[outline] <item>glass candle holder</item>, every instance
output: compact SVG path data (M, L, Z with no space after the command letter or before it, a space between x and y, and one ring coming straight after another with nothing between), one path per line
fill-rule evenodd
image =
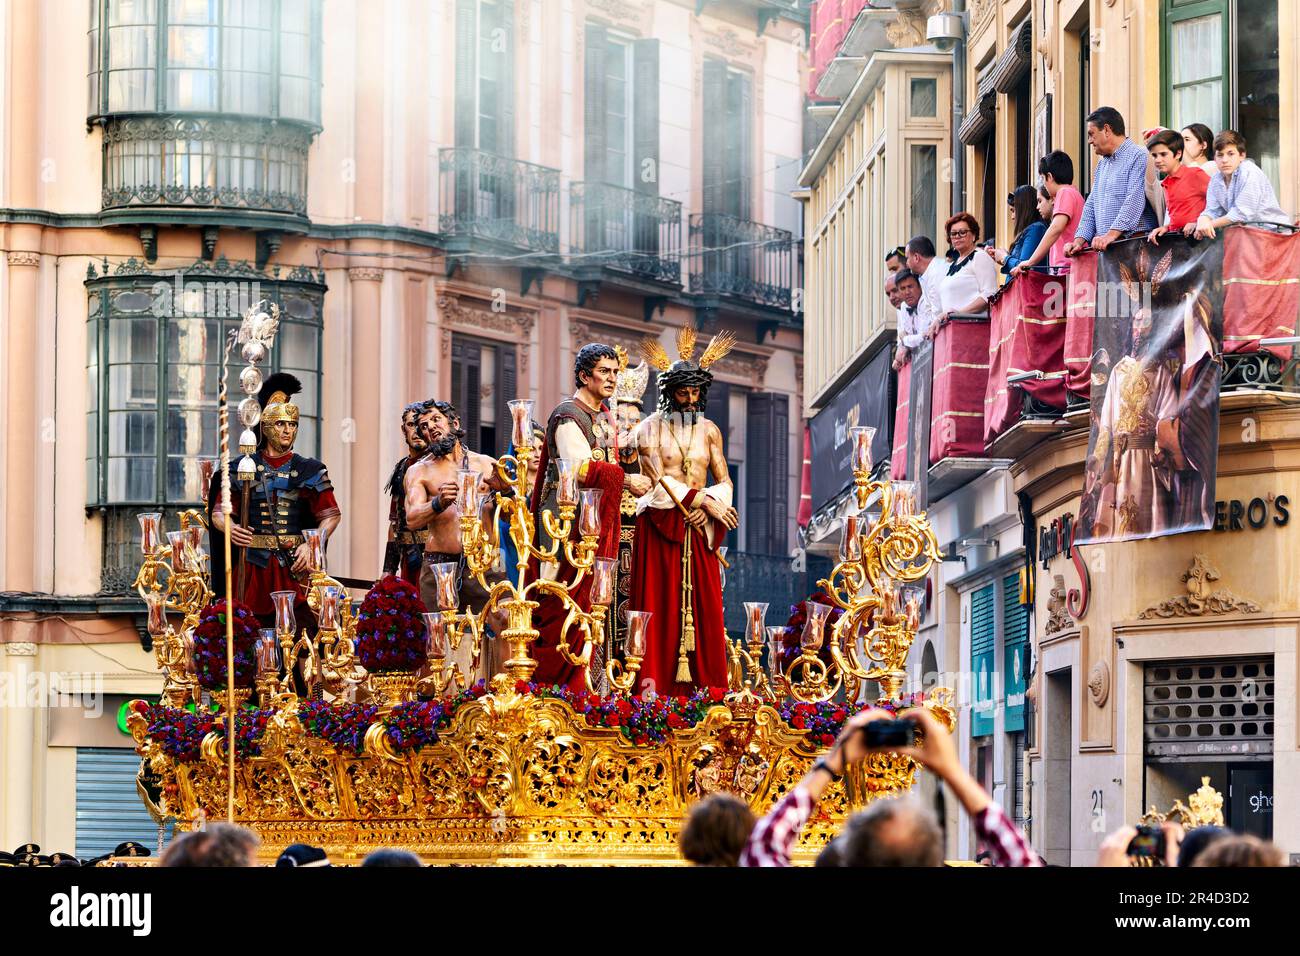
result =
M480 499L480 483L481 477L478 472L468 469L462 469L457 472L457 507L462 515L476 515L479 509Z
M590 592L590 604L595 605L608 606L613 602L615 574L618 559L612 558L595 558L592 570L592 582Z
M446 629L446 623L441 612L426 612L422 615L426 629L426 656L430 658L445 659L448 653L448 641Z
M148 555L152 554L159 544L160 534L161 513L139 513L137 517L141 530L140 546L142 554Z
M786 628L782 626L768 626L766 630L769 656L768 663L769 671L774 675L780 672L780 666L783 653L786 634Z
M913 631L919 629L921 618L921 610L923 598L923 590L916 586L908 586L900 589L901 602L908 628Z
M569 507L576 506L578 499L577 463L573 459L557 458L555 462L557 474L556 497L557 505Z
M459 605L457 577L460 565L456 562L442 562L432 565L432 569L435 580L435 587L439 609L445 611L457 610Z
M765 602L744 602L743 606L745 611L746 623L746 639L749 644L761 643L764 637L765 629L765 616L769 605Z
M206 554L203 543L205 528L199 524L192 524L186 530L186 547L197 571L198 563Z
M580 490L580 506L578 524L579 534L585 537L599 537L601 530L600 502L603 495L603 490L598 488L588 488Z
M170 552L170 561L173 572L188 570L188 566L186 554L186 534L181 531L168 531L166 536Z
M274 629L260 629L257 647L257 662L259 675L272 674L278 674L280 669L280 649Z
M878 591L881 601L880 616L887 620L892 620L896 615L898 607L898 594L892 577L885 575L879 579Z
M631 657L644 658L646 651L646 644L648 624L653 612L643 611L627 611L626 616L625 641L625 655Z
M150 590L145 592L144 597L148 612L147 629L151 636L157 637L165 633L167 626L165 611L165 598L162 592Z
M201 496L206 499L212 484L212 480L216 470L217 463L216 459L206 458L198 459L198 468Z
M324 548L325 540L324 532L319 529L305 529L303 533L304 541L308 546L308 560L309 570L313 572L322 572L325 568L325 552Z
M849 429L849 436L852 446L852 468L854 472L870 472L872 465L872 444L876 431L875 427L863 426L855 426Z
M917 481L898 481L893 483L894 494L893 503L893 516L899 520L908 520L916 513L917 496L919 488Z
M182 663L186 674L193 675L195 671L194 660L194 636L192 630L188 629L182 632L181 639L181 651Z
M533 442L532 421L534 404L532 400L516 399L508 402L512 423L512 443L516 449L527 448L531 447Z
M275 630L280 633L294 633L296 629L296 621L294 607L297 596L297 591L286 590L273 592L269 595L273 603L275 615Z
M318 619L319 628L324 630L329 629L337 629L339 625L339 610L344 594L343 589L332 587L321 588L320 608Z
M827 619L832 609L829 605L809 601L805 603L807 617L801 637L801 647L815 651L820 650L824 642L824 630Z
M839 548L839 559L842 563L860 561L862 556L862 537L860 516L856 514L850 514L845 517L841 533L841 538Z

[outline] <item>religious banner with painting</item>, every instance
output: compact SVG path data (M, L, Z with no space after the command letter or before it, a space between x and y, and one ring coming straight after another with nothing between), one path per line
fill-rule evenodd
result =
M1091 427L1080 514L1080 544L1119 541L1210 529L1214 519L1223 324L1223 242L1197 242L1167 235L1157 247L1141 240L1116 243L1098 257L1095 318L1091 359Z

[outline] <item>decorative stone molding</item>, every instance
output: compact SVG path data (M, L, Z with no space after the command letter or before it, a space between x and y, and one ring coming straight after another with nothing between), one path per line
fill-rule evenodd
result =
M373 281L377 282L382 281L384 273L383 269L371 266L363 266L361 267L352 267L348 269L348 275L350 280L354 282L361 281Z
M1043 2L1043 14L1040 18L1040 35L1035 48L1043 58L1045 67L1049 72L1053 68L1055 48L1055 4L1051 2Z
M530 339L536 319L530 314L513 311L498 311L478 305L466 305L457 295L447 294L437 298L437 308L453 329L471 332L484 331L507 335L514 339Z
M574 351L587 344L598 342L612 346L621 346L626 349L633 364L640 361L640 344L647 338L653 337L658 330L652 327L640 334L634 331L594 322L579 318L570 319L569 329Z
M713 366L714 371L726 377L739 379L747 384L763 385L771 356L751 353L733 351Z
M645 4L627 2L627 0L587 0L586 6L589 12L593 12L626 26L641 28L649 8Z
M989 19L998 7L998 0L970 0L969 9L973 27L971 31L972 34Z
M885 33L887 38L894 48L903 48L921 45L926 42L926 17L920 13L906 10L898 10L897 19L886 25Z
M1094 704L1099 708L1104 706L1108 698L1111 684L1109 667L1105 662L1098 660L1090 670L1087 684L1090 696Z
M441 352L443 359L450 358L452 345L452 332L448 329L443 329L441 337Z
M1067 592L1063 575L1057 574L1054 578L1054 583L1049 593L1050 595L1047 606L1049 617L1045 627L1045 634L1049 635L1070 629L1073 625L1073 621L1068 612L1066 596Z
M737 32L725 27L717 31L704 31L702 36L705 46L716 51L729 58L748 58L754 56L757 48L755 44L744 41Z
M10 267L25 266L35 267L39 265L40 259L40 253L28 251L11 251L7 253L7 262Z
M804 392L804 358L802 354L794 356L795 373L798 392L802 402Z
M1190 567L1181 577L1187 593L1179 595L1148 608L1138 615L1139 619L1146 619L1240 613L1254 614L1262 611L1261 607L1256 603L1240 598L1227 589L1214 589L1210 582L1219 580L1220 574L1204 554L1196 554L1193 558Z
M15 657L34 657L37 653L37 644L33 642L13 642L4 645L5 651L8 656Z

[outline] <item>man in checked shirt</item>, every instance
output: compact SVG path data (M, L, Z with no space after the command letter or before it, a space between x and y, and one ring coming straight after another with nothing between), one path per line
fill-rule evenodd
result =
M1093 176L1093 187L1087 198L1074 239L1064 250L1069 257L1089 248L1101 252L1113 242L1136 230L1148 232L1159 224L1147 200L1146 186L1149 155L1146 149L1127 137L1123 116L1112 107L1100 107L1086 117L1087 140L1099 157Z
M936 866L942 864L942 843L937 822L930 811L911 798L875 800L868 809L854 816L835 841L838 866ZM790 850L828 785L842 776L848 766L862 761L869 753L860 729L873 720L893 718L885 710L871 709L852 717L827 755L756 825L740 858L741 867L790 866ZM941 722L924 708L914 708L900 715L914 720L924 737L921 745L896 750L919 761L946 782L970 816L994 866L1034 867L1044 865L1021 832L961 765L952 738Z

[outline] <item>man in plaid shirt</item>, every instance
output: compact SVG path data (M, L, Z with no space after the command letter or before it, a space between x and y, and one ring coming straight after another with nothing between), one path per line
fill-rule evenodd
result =
M861 762L869 752L860 729L873 720L893 718L886 710L872 709L853 716L828 754L816 762L810 772L755 827L739 861L742 867L789 866L792 846L828 785L842 776L848 766ZM1036 867L1044 865L1024 836L976 781L961 766L950 734L940 721L925 708L914 708L902 714L916 723L923 736L922 745L898 749L898 753L914 758L944 780L966 808L994 866ZM909 804L892 801L879 801L853 819L837 841L846 844L839 850L840 866L854 866L855 860L872 857L871 848L861 846L864 837L886 835L890 843L904 844L887 855L899 865L939 865L942 855L933 818Z
M1147 167L1150 157L1146 150L1125 135L1125 124L1122 115L1111 107L1100 107L1085 118L1089 144L1100 157L1093 174L1093 187L1087 198L1074 239L1065 249L1066 255L1074 255L1088 247L1100 251L1129 232L1136 230L1147 232L1159 225L1147 199L1146 190Z

